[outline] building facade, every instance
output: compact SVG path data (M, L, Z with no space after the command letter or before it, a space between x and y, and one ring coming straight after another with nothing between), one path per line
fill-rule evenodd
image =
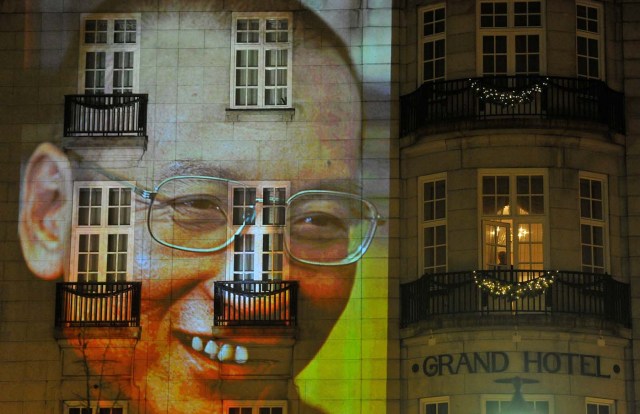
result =
M638 412L637 320L640 213L637 156L640 37L640 2L629 0L434 1L231 0L119 1L31 0L0 3L0 53L6 66L0 72L0 135L3 143L0 296L0 412L69 414L216 413L234 414L371 413L444 414L622 414Z

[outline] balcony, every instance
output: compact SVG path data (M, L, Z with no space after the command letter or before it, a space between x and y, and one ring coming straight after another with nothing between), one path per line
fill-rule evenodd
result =
M250 326L255 327L274 326L295 327L297 320L297 299L298 285L296 281L219 281L214 283L214 326L221 327L245 327Z
M147 112L148 94L104 94L100 95L65 95L64 137L85 136L135 136L142 137L147 135Z
M140 327L141 282L92 282L90 283L56 283L56 300L55 323L56 328L117 328Z
M630 327L630 294L629 285L615 280L608 275L566 271L550 271L512 270L484 270L435 274L428 274L415 281L401 285L401 323L403 327L423 321L433 321L442 317L453 319L458 315L472 315L475 322L478 316L497 315L519 316L518 315L573 316L579 318L590 318Z
M566 127L572 125L582 129L587 125L599 124L613 132L625 133L624 102L624 95L609 88L604 82L597 80L548 76L505 76L461 79L429 82L422 85L415 91L400 98L401 116L401 137L427 127L427 133L449 131L459 129L462 121L468 128L511 127Z

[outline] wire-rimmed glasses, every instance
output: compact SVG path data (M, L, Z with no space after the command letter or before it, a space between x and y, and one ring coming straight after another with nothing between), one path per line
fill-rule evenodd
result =
M261 198L256 194L255 189L237 181L209 176L176 176L165 179L156 186L153 192L143 192L142 196L150 200L147 217L147 225L152 238L162 245L183 251L209 253L224 249L240 234L256 223L257 213L261 208L261 225L282 227L286 250L292 258L300 262L317 265L344 265L358 261L367 250L373 238L379 216L374 204L356 195L336 191L320 190L307 190L299 192L286 199L280 194L265 193L268 197Z

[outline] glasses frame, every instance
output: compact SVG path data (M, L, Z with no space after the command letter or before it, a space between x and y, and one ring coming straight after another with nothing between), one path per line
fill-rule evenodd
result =
M285 249L289 257L299 262L312 265L335 266L350 264L359 260L368 249L373 239L380 217L373 203L354 194L328 190L303 190L288 197L284 204L285 210L285 224L281 227L285 228ZM363 236L363 240L356 252L337 262L323 262L304 259L298 257L291 252L288 231L288 224L286 219L289 207L292 201L307 195L327 195L360 201L372 212L371 216L362 219L369 223L367 234ZM163 185L175 180L186 179L199 179L224 182L235 188L250 188L244 183L234 180L217 177L197 175L179 175L166 178L154 187L154 191L145 191L140 195L144 198L150 200L147 212L147 229L153 240L162 245L178 250L196 253L213 253L227 248L234 240L236 236L242 234L250 221L255 218L256 206L260 204L264 205L264 198L256 197L255 203L250 207L253 207L254 215L246 218L242 224L237 226L236 230L227 238L226 242L218 246L210 248L192 248L173 244L160 239L155 235L151 228L151 213L156 196ZM227 223L227 229L236 227Z
M285 202L285 249L288 256L298 262L311 265L328 266L338 266L351 264L361 259L371 244L381 217L373 203L355 194L329 190L304 190L291 195ZM369 222L369 228L357 251L340 261L332 263L301 259L292 254L289 245L287 232L288 226L286 220L288 207L295 199L309 194L332 195L360 201L371 211L371 216L362 219ZM150 229L150 218L152 206L159 189L168 182L178 179L202 179L225 182L238 187L248 188L248 184L235 180L211 176L195 175L178 175L166 178L159 182L151 191L137 186L126 179L101 167L97 163L83 159L81 155L70 149L68 153L70 158L82 163L89 164L96 170L109 179L120 183L129 188L141 198L149 201L147 208L146 221L147 231L154 241L164 246L178 250L196 253L213 253L227 248L233 241L236 235L241 234L247 226L246 220L223 245L208 249L192 248L176 245L158 239ZM259 203L263 203L263 198L256 198L255 206ZM234 227L227 223L228 228Z

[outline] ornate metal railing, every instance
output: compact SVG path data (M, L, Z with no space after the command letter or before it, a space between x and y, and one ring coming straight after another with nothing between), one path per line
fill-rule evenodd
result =
M530 118L593 121L606 125L612 131L624 133L625 129L624 104L624 95L611 89L602 81L589 79L546 76L503 76L437 81L424 83L416 91L400 97L401 115L401 136L406 135L422 127L455 121L485 121L491 119L515 119Z
M55 327L136 327L140 325L141 282L99 282L81 283L57 283L56 290L56 302Z
M214 326L295 326L297 319L297 301L298 283L294 281L219 281L214 283Z
M401 325L405 326L420 321L428 320L441 315L472 314L574 314L586 317L591 317L630 326L630 285L614 280L610 275L565 271L497 270L480 270L474 271L427 274L417 280L401 285Z
M64 133L65 137L80 136L147 136L147 114L148 94L104 94L102 95L65 95Z

